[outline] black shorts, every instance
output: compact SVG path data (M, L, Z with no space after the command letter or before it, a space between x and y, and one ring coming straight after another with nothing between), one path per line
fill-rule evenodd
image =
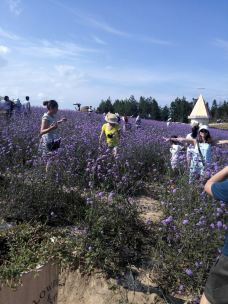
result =
M211 304L228 304L228 256L222 255L221 255L212 268L206 284L205 290L204 292L207 299Z

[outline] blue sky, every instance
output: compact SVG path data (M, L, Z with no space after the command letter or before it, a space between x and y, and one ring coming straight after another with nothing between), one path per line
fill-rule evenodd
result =
M0 0L0 95L6 95L23 98L27 94L31 96L33 104L39 105L43 99L54 98L59 101L62 108L72 108L72 103L77 101L83 104L97 106L101 100L110 96L112 99L128 97L132 94L136 97L142 96L152 96L162 105L168 104L177 96L185 96L190 99L202 93L209 102L214 98L220 101L228 98L228 0L191 0L187 1L175 0L41 0Z

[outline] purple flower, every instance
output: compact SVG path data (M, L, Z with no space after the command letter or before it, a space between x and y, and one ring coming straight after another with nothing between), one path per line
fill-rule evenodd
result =
M210 223L210 226L213 230L215 227L214 223L213 222L211 225Z
M169 217L162 221L163 226L164 225L167 225L173 221L173 218L174 217L170 216Z
M149 218L146 222L147 225L151 225L152 224L152 220L150 219Z
M109 196L108 197L109 200L113 199L115 197L115 193L114 192L110 192Z
M191 269L186 269L185 272L188 276L193 276L193 273Z
M182 223L184 224L182 225L187 225L189 222L190 221L186 219L185 220L184 219Z
M99 192L98 195L100 197L102 197L106 194L103 192Z
M93 200L90 198L88 198L87 197L86 202L88 205L93 203Z
M223 227L223 223L220 221L218 221L216 225L217 225L217 229L218 227L219 229Z

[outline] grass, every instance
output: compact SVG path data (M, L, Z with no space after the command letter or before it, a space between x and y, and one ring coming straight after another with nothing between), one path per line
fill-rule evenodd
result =
M208 125L212 128L221 129L228 130L228 123L212 123Z

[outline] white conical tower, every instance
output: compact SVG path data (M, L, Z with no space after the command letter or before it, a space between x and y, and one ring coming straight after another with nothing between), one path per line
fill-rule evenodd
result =
M188 115L188 119L191 119L191 123L196 121L200 124L204 124L208 125L210 117L210 114L207 107L203 97L204 96L200 95L190 115L189 117Z

